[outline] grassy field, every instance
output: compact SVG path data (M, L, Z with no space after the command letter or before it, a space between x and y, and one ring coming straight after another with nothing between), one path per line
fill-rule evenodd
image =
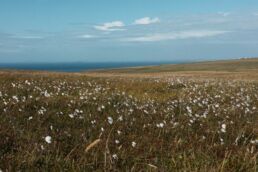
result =
M7 171L146 171L258 171L258 79L257 75L258 63L257 59L213 62L155 67L149 67L79 73L59 73L16 71L0 71L0 170Z
M174 77L188 78L209 80L214 79L228 79L235 80L258 81L258 58L248 58L250 59L230 60L216 61L204 62L200 62L185 64L180 64L164 65L156 66L138 67L124 68L108 70L97 70L86 73L90 75L95 77L104 76L113 77L111 76L142 77L146 77L150 78L150 77L154 78L169 77L169 78Z
M130 73L142 73L173 72L194 71L218 71L223 72L221 71L228 72L235 72L258 70L258 58L248 58L246 59L229 60L213 61L199 62L184 64L168 64L164 65L156 66L138 67L124 68L109 70L98 70L101 71L109 72Z

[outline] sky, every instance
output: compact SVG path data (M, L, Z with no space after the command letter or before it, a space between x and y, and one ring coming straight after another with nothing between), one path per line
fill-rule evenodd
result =
M151 61L155 62L168 61L184 61L225 59L247 57L258 57L258 0L0 0L0 63L41 62L112 62Z

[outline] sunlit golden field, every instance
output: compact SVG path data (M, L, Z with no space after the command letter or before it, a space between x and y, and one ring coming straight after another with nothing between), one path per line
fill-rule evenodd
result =
M69 74L60 73L3 71L0 75L0 167L1 171L23 171L27 170L36 171L139 171L257 171L258 139L258 83L254 76L250 81L247 77L233 80L227 72L224 77L208 75L196 75L192 72L178 74L172 73L164 75L157 73L153 75L134 75L138 77L110 74L108 78L103 73Z

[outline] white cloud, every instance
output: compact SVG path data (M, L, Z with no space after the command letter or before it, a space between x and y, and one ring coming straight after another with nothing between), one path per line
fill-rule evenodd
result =
M44 39L44 37L40 36L39 36L26 35L22 36L12 36L12 38L21 39Z
M79 38L89 39L98 37L94 35L84 34L85 35L80 35Z
M227 33L229 31L216 31L202 30L196 31L186 31L170 33L160 33L148 35L138 37L134 37L124 38L120 41L131 42L152 42L170 40L186 39L195 38L199 38L215 36Z
M133 24L138 25L146 25L160 22L160 19L157 17L153 18L147 17L143 17L145 18L136 19Z
M121 28L125 26L123 22L121 21L114 21L112 22L105 23L102 25L98 25L94 26L95 29L103 31L115 31L124 30L126 29Z
M226 17L232 14L229 12L218 12L218 14L224 16L222 17Z

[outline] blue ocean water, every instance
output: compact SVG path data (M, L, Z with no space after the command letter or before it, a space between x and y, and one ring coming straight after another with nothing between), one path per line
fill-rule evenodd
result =
M86 63L84 62L61 63L0 63L0 69L5 69L26 70L34 70L47 71L68 72L79 72L92 70L105 69L120 68L127 67L148 66L156 65L169 64L177 64L182 63L184 62L175 61L173 62L93 62Z

